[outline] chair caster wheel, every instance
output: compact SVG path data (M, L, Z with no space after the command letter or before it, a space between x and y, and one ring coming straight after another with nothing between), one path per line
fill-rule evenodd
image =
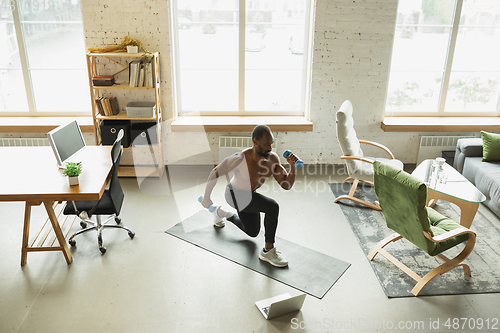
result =
M81 220L80 225L82 228L83 229L87 227L87 223L83 221L82 222Z
M120 224L121 222L121 218L120 217L116 217L115 220L116 224Z
M99 249L102 254L105 254L107 249L104 247L100 247Z
M76 241L74 240L70 240L69 243L73 248L76 244Z
M128 233L128 234L131 239L133 239L135 237L135 233L131 232Z

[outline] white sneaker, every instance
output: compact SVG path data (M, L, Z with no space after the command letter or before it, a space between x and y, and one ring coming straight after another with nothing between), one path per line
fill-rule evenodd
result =
M265 253L263 248L259 255L259 259L265 261L266 261L272 265L278 267L285 267L288 265L288 261L287 261L282 257L280 252L276 250L277 249L273 247L273 248L266 252Z
M218 211L220 207L221 206L217 206L217 208L212 212L213 216L213 223L215 227L221 228L225 226L225 222L224 222L222 217L220 215L219 217Z

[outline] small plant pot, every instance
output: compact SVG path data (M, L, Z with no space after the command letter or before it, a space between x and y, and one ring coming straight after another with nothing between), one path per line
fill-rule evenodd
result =
M130 53L138 53L138 46L128 45L127 48L127 52Z
M69 185L71 186L80 184L79 183L79 177L77 176L73 176L75 177L68 177L69 181Z

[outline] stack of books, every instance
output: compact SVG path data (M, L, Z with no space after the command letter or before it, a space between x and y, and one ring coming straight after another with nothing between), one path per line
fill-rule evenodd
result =
M154 87L153 72L152 62L145 62L138 60L130 62L129 67L129 87Z
M105 116L110 116L115 115L119 113L119 109L116 97L98 97L96 100L97 109L100 115Z
M111 75L94 75L92 78L92 82L94 86L112 86L115 82L115 80L113 76Z

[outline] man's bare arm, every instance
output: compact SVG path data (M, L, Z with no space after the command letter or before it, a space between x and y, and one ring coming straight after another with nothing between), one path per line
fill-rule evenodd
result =
M210 197L213 190L217 182L218 178L227 174L236 168L244 159L244 153L238 152L226 158L210 172L207 182L204 197L201 203L206 208L210 207L213 203Z
M278 156L274 155L277 163L274 163L274 167L273 174L275 179L282 188L286 190L290 190L295 182L295 177L296 171L295 162L298 158L294 154L290 154L287 159L291 166L290 172L287 172L281 163Z

